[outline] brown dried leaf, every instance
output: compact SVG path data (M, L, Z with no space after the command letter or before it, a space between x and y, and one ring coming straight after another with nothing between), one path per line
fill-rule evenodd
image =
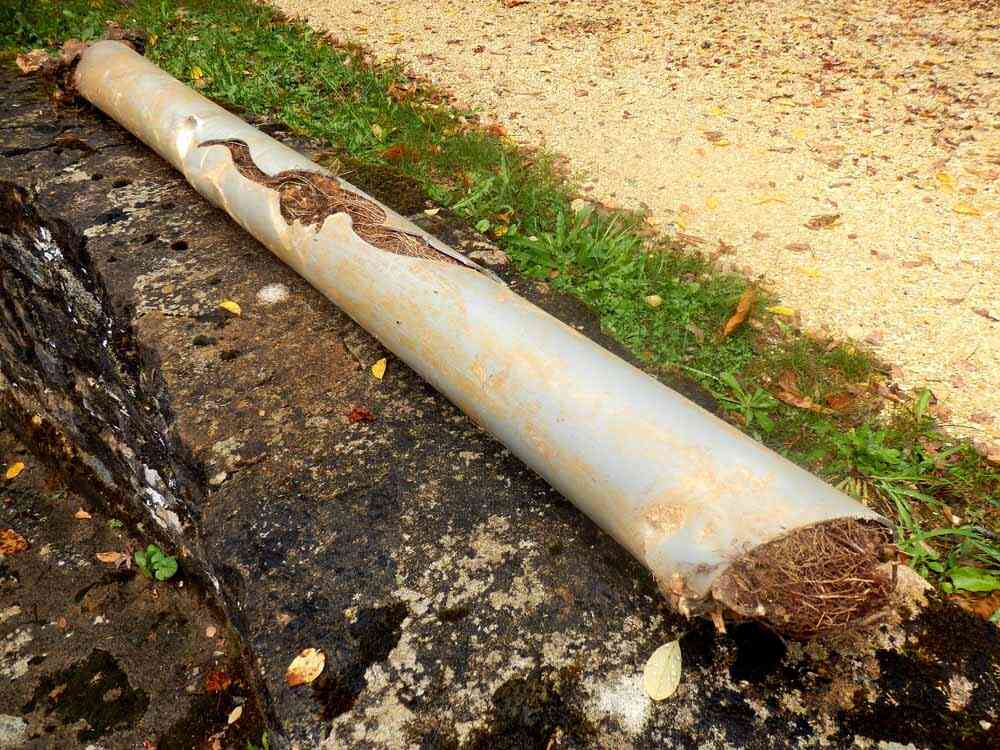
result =
M832 229L840 223L841 214L826 214L812 217L805 225L809 230Z
M778 378L778 383L784 391L794 394L798 394L800 393L797 382L797 376L795 372L790 370L786 370L781 373Z
M125 555L119 552L114 551L96 552L96 558L102 563L118 565L128 558Z
M991 321L996 322L1000 322L1000 318L993 315L988 309L984 308L974 308L973 311L976 314Z
M353 424L363 422L375 422L375 417L371 412L362 407L353 407L348 414L348 421Z
M47 64L50 58L44 49L34 49L29 52L17 55L15 61L22 74L30 74L39 70Z
M219 670L215 670L206 674L204 681L205 689L207 693L212 694L222 692L228 689L232 683L232 679L225 671Z
M0 530L0 555L7 556L13 555L24 551L28 549L28 542L19 534L11 528Z
M838 394L832 394L826 398L826 402L829 407L836 411L842 411L850 406L854 400L854 397L849 393L840 393Z
M314 648L307 648L294 658L287 670L285 676L287 684L292 687L313 682L321 673L325 665L325 656L323 652Z
M784 246L789 250L795 252L808 252L812 250L811 244L805 243L791 243Z
M795 407L819 413L830 413L831 410L817 404L809 397L800 395L786 391L779 391L775 396L780 400Z
M74 515L75 518L81 520L88 520L92 518L91 514L81 508Z
M721 338L726 338L741 325L746 321L754 301L756 293L754 287L748 287L742 294L733 313L725 324L721 334Z

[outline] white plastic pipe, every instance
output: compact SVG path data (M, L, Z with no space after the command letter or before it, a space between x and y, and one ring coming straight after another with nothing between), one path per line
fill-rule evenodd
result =
M276 191L242 175L225 145L200 145L221 139L246 143L256 167L271 176L288 169L330 173L191 90L121 43L104 40L87 48L74 75L79 92L181 171L193 187L228 214L594 520L652 572L663 590L682 611L702 610L711 603L713 582L740 556L795 529L841 518L883 520L875 513L735 429L533 305L416 226L385 207L385 225L417 236L460 263L399 255L367 243L354 232L347 213L330 214L318 227L285 222ZM373 199L342 180L338 185L373 203Z

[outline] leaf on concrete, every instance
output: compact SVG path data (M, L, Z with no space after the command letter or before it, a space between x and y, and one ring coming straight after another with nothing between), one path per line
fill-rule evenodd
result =
M220 670L214 670L206 674L204 681L205 689L207 693L212 694L222 692L228 689L232 682L230 675L224 671Z
M307 648L298 654L288 667L285 677L288 685L292 687L313 682L323 670L325 665L325 656L322 651L314 648Z
M236 316L241 316L242 312L240 305L234 301L229 299L226 299L219 303L219 307L227 311Z
M23 537L11 528L0 530L0 555L4 556L8 556L22 552L28 549L28 544L24 537Z
M15 478L25 469L25 463L18 461L10 465L6 471L5 475L5 479L10 480Z
M659 647L651 656L645 666L643 674L643 684L645 692L653 701L660 701L670 697L675 693L679 685L682 671L682 656L679 641L673 641Z
M371 366L371 373L376 379L380 380L384 377L387 367L387 358L381 358Z
M973 311L975 314L994 322L1000 322L1000 317L994 316L990 311L985 308L974 308Z
M756 295L754 287L748 287L742 294L732 315L726 322L721 334L722 338L726 338L741 325L747 319Z

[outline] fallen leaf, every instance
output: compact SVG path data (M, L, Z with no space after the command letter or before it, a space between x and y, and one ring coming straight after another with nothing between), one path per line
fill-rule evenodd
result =
M353 424L363 422L374 422L376 417L368 410L362 407L353 407L348 414L348 421Z
M16 55L16 65L24 75L36 72L40 69L49 61L49 57L47 53L44 49L34 49L27 53Z
M645 302L649 307L654 309L660 307L663 301L661 296L656 294L644 297Z
M5 479L10 480L16 478L25 468L25 464L19 461L10 465L6 471L5 475Z
M214 638L217 632L217 628L211 625L206 628L205 634L207 638Z
M885 331L881 329L874 330L865 337L864 341L874 346L878 346L883 343L885 336Z
M989 425L993 423L993 417L991 414L984 412L978 412L970 415L969 419L973 422L984 425Z
M847 408L853 401L853 396L848 393L841 393L839 394L832 394L826 398L826 402L829 407L837 411L841 411Z
M646 663L643 674L643 686L647 695L654 701L660 701L670 697L675 693L679 685L682 671L682 656L679 641L673 641L659 647L650 657Z
M225 671L219 670L214 670L205 675L204 682L205 689L207 693L212 694L222 692L228 689L232 683L232 679Z
M226 299L219 303L219 307L227 311L236 316L241 316L242 312L240 305L232 300Z
M766 308L765 310L774 314L786 317L793 317L796 315L796 311L792 308L778 305Z
M916 259L901 262L900 266L907 268L914 268L933 263L933 257L923 254Z
M799 408L818 413L829 413L831 410L817 404L809 397L783 390L777 393L776 397L785 403Z
M976 314L982 317L994 322L1000 322L1000 318L993 315L990 311L985 308L974 308L973 311Z
M29 545L25 539L11 528L0 530L0 555L7 556L19 553L27 550Z
M982 212L977 208L968 203L961 202L954 205L952 210L956 213L976 217L982 216Z
M95 555L98 560L103 563L117 565L127 559L127 556L121 553L114 551L107 551L103 552L99 552Z
M753 205L762 205L772 203L787 203L787 199L781 194L774 193L770 194L765 194L758 199L753 201Z
M727 320L721 334L721 338L726 338L745 321L749 313L755 298L755 290L752 286L744 290L731 317Z
M434 216L438 214L441 208L437 207L435 208L425 209L423 213L428 216Z
M371 125L371 130L373 134L378 140L382 139L384 132L380 125L375 123Z
M293 659L286 672L286 683L292 687L313 682L321 673L325 665L325 656L322 651L314 648L306 648Z
M814 216L806 222L805 226L811 230L832 229L840 223L841 214L826 214Z
M236 706L229 714L226 722L230 725L235 723L242 716L243 710L243 706Z
M371 373L375 378L379 380L383 379L387 366L387 358L381 358L371 366Z
M769 235L757 229L752 236L752 239L756 241L761 241L768 238Z
M197 66L192 66L190 73L191 78L197 81L198 80L204 78L204 73L201 68Z
M778 383L782 389L790 393L796 394L800 393L797 382L797 376L795 372L790 370L786 370L781 373L778 378Z
M810 252L812 249L811 245L807 243L790 243L785 246L786 250L787 249L794 252Z
M705 201L705 204L708 209L713 210L719 207L719 200L714 196L708 196Z
M77 519L84 520L88 520L92 518L92 515L83 509L79 509L73 516Z
M943 172L939 172L936 177L939 187L942 191L951 192L955 186L955 178L950 174Z

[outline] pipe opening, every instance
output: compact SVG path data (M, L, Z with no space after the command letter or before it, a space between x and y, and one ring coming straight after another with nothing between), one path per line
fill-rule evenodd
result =
M883 562L892 542L891 531L879 522L846 518L841 518L798 529L752 550L735 561L713 586L713 597L740 616L765 621L779 631L792 637L804 638L857 626L876 617L887 608L896 581Z
M439 251L418 235L389 228L385 224L387 216L384 210L376 203L341 187L337 180L321 173L305 170L286 170L272 176L265 173L254 162L247 143L237 140L211 140L200 143L199 147L222 145L228 148L234 164L242 176L277 191L279 195L279 205L283 218L290 223L297 221L306 226L320 226L328 216L338 213L347 213L352 219L353 230L358 237L377 248L396 254L459 265L466 265L459 260Z

